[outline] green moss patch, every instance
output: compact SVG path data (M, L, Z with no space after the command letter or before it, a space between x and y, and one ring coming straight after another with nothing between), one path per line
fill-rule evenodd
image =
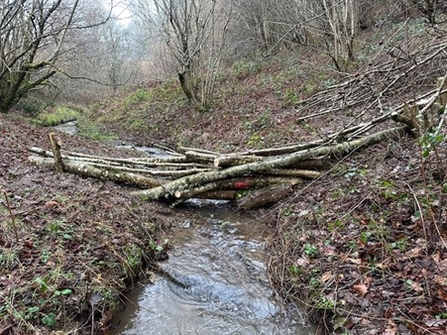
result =
M47 107L39 114L35 120L36 123L43 126L54 126L63 123L75 120L79 118L81 114L81 110L66 106L56 106L54 107Z

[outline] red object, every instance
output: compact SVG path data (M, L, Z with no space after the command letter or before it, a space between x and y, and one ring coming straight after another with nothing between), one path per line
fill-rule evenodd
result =
M245 189L249 188L253 186L253 183L251 182L242 181L238 182L235 182L234 184L234 188L237 189Z

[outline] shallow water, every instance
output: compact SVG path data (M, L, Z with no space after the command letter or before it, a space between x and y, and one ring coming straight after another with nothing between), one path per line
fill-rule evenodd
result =
M217 208L213 210L198 209L197 219L188 229L176 228L170 241L174 247L170 254L169 260L160 264L162 268L188 287L184 288L161 276L156 276L155 282L138 289L129 296L137 308L127 308L114 322L121 322L114 334L130 335L143 334L183 334L217 335L236 334L256 335L263 334L284 334L305 335L314 333L313 329L305 324L303 317L298 310L286 310L274 297L266 276L263 233L265 226L241 216L227 209Z
M77 121L72 121L64 123L54 126L53 128L61 132L67 133L71 135L73 135L77 133L78 131L77 125Z

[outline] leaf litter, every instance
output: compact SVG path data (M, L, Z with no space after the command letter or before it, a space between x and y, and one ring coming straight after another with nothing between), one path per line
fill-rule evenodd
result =
M38 145L44 147L51 129L35 127L12 117L1 117L0 123L0 334L48 334L65 333L90 334L92 325L96 334L108 334L111 325L111 317L125 302L123 294L142 274L143 267L161 252L150 247L151 243L157 243L158 232L169 223L165 217L157 214L158 205L130 197L125 186L68 174L58 175L50 168L33 166L27 162L27 148ZM89 154L117 155L126 156L125 151L116 149L112 144L93 142L61 133L60 137L67 148L76 149Z

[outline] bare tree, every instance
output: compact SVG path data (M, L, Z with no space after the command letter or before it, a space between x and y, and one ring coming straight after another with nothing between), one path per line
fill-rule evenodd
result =
M0 112L5 113L30 91L40 88L48 83L50 78L58 72L58 62L68 52L64 45L67 39L74 31L88 27L79 12L89 6L86 0L3 0L0 4ZM104 21L92 24L97 25Z
M337 69L341 70L348 61L354 61L355 54L354 47L354 43L355 39L358 34L359 20L359 0L321 0L325 18L324 23L325 41L329 55L332 59Z
M176 70L181 87L186 96L199 110L209 110L217 74L225 44L225 40L232 14L232 1L200 0L139 0L133 7L136 14L153 29L157 29L163 37L176 63Z
M51 67L57 59L61 51L61 46L67 30L71 26L75 10L78 5L78 0L71 3L71 8L63 8L61 0L49 4L47 1L8 0L0 6L0 35L1 39L0 52L0 112L5 112L29 91L39 86L56 73L55 69Z

